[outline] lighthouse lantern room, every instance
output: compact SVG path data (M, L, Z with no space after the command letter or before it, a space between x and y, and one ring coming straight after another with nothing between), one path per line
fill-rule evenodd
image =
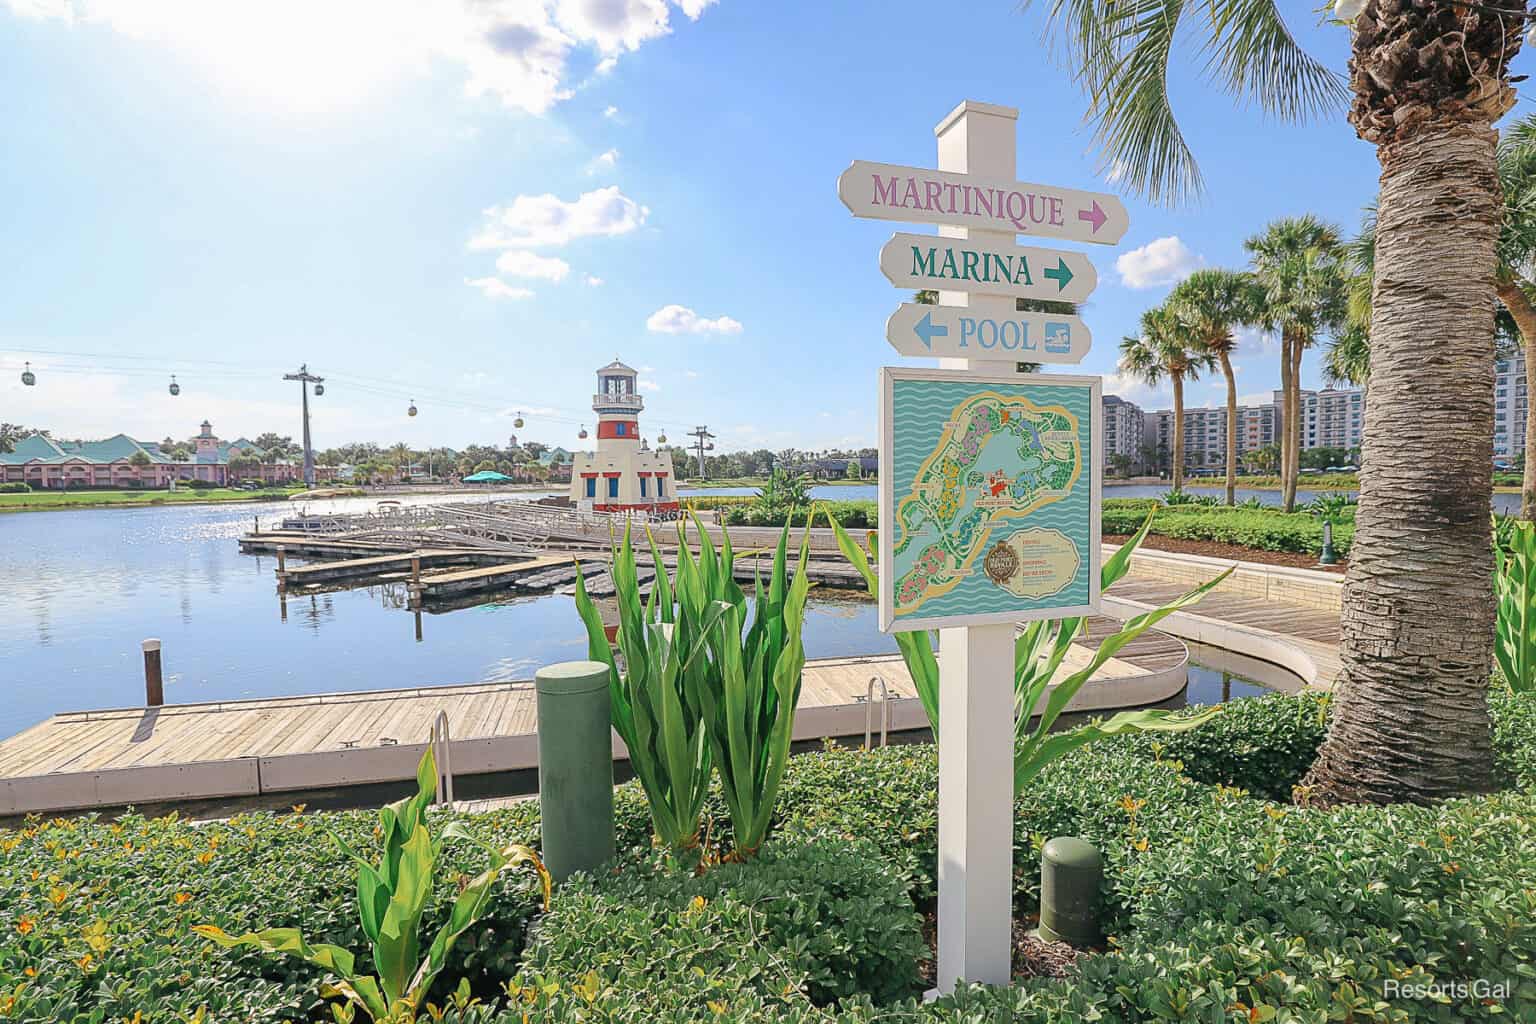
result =
M592 407L597 417L597 451L575 454L570 495L572 502L584 509L596 511L675 511L679 509L671 477L672 464L668 454L651 450L640 436L639 417L644 402L636 389L637 371L617 360L597 370L597 388Z

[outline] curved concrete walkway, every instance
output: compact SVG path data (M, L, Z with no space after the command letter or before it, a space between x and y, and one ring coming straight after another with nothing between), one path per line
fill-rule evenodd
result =
M1178 612L1160 621L1157 628L1172 635L1269 661L1294 673L1310 687L1331 690L1339 674L1340 613L1342 576L1333 572L1297 569L1144 549L1133 555L1130 573L1103 595L1104 614L1128 618L1172 601L1193 586L1209 580L1236 565L1233 575L1190 610ZM1105 546L1106 558L1115 549Z

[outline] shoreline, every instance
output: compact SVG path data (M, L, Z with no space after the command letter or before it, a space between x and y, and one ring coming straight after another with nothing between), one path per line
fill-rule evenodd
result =
M60 492L43 490L14 496L69 494L83 495L98 494L113 496L100 501L62 501L31 504L7 502L3 499L14 495L0 494L0 514L15 513L110 509L128 509L179 506L250 504L274 505L289 501L302 491L275 493L254 492L216 497L169 498L170 492L159 490L141 492L147 497L137 500L115 500L118 496L135 492L118 490L109 492L75 491ZM545 492L559 487L532 484L487 489L476 489L460 487L399 487L370 490L358 495L342 495L337 498L386 500L410 495L477 494L508 492ZM323 497L312 500L331 500Z

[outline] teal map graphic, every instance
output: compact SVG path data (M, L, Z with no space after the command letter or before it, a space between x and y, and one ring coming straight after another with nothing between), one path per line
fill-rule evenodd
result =
M893 619L899 629L901 620L1015 613L1024 616L1055 608L1082 607L1090 602L1093 486L1092 388L1086 384L1009 383L957 380L894 379L892 386L893 461L889 509L881 508L881 522L893 524L891 559Z

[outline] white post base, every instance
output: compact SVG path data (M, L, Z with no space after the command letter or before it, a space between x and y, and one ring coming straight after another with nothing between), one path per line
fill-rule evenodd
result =
M938 885L938 988L943 994L952 991L957 980L1003 985L1010 981L1011 943L1013 807L1013 625L1001 624L940 630Z

